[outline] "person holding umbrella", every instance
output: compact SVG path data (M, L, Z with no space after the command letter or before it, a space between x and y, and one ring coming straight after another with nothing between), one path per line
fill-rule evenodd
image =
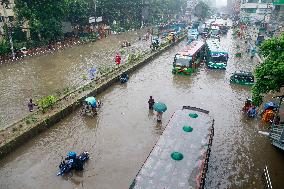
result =
M164 113L167 109L167 106L163 103L160 102L156 103L155 103L153 107L154 110L157 111L157 122L161 122L162 120L163 111Z

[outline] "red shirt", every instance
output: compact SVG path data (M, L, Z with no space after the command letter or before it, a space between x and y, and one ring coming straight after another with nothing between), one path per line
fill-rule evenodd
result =
M121 60L121 57L118 55L117 54L115 58L116 64L120 64Z

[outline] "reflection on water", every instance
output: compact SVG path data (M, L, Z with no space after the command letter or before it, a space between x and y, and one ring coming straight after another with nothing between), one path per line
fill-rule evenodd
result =
M244 101L250 94L250 88L229 84L229 78L231 73L237 70L246 68L250 72L257 63L253 62L248 65L233 62L233 47L230 33L227 38L222 38L221 42L230 51L231 55L227 70L210 70L202 67L199 72L190 77L174 76L171 73L172 60L177 51L183 49L184 43L168 51L151 63L130 75L130 79L127 85L116 84L97 97L102 100L103 105L96 118L82 117L78 111L18 149L0 162L0 188L43 188L88 188L92 189L127 188L139 170L174 111L185 105L196 106L210 111L211 116L215 118L215 134L213 143L207 182L207 188L262 188L261 174L264 166L268 165L274 188L281 188L284 183L283 177L284 173L284 153L273 147L267 139L256 132L263 127L259 120L249 120L240 112ZM55 176L60 159L70 150L80 152L87 149L90 153L91 158L87 164L82 176L73 175L72 180ZM162 124L157 124L156 116L148 110L148 99L151 94L155 100L167 103L168 110L163 115L163 120Z
M149 47L149 42L138 42L138 37L143 31L137 32L131 32L118 35L114 35L102 40L96 42L84 45L72 47L65 50L26 59L16 62L0 65L0 86L1 92L0 105L0 127L6 127L10 124L21 118L28 113L27 104L29 98L38 99L44 96L51 94L68 87L77 86L86 82L86 81L82 79L83 75L88 75L88 69L109 66L114 64L114 56L119 50L121 41L127 40L133 44L125 50L128 52L135 52ZM125 61L126 56L123 56L123 61Z

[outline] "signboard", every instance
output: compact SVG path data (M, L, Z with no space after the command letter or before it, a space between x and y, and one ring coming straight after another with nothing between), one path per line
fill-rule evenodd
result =
M102 17L97 17L96 20L96 22L102 22Z
M102 17L96 17L98 18L93 17L89 17L89 23L102 22Z
M258 8L257 11L258 14L270 14L272 12L271 9L262 8Z

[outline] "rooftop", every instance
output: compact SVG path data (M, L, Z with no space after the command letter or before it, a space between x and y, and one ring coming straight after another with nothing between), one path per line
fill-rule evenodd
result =
M172 188L198 188L199 184L199 180L197 178L203 170L202 165L199 164L206 158L201 154L208 152L209 144L208 145L210 130L214 123L213 119L208 114L205 110L183 109L175 112L163 133L137 175L130 188Z
M226 50L222 48L219 41L217 40L219 39L208 39L206 42L208 46L208 48L209 48L211 52L227 52Z

